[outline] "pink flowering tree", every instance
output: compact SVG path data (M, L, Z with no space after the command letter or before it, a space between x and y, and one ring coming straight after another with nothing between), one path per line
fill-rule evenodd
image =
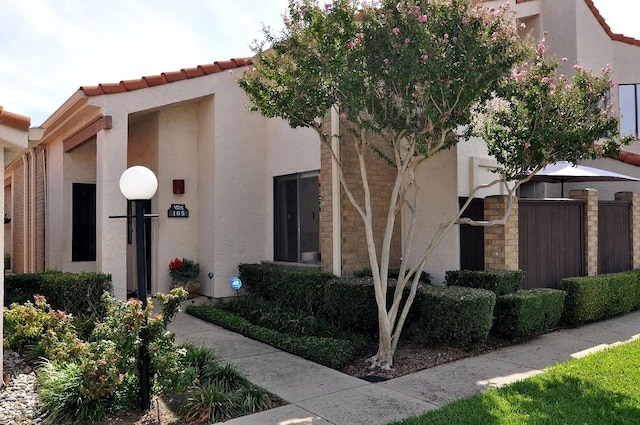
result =
M561 157L565 147L552 154L556 143L572 146L577 140L561 141L562 134L549 130L537 140L540 126L511 132L525 124L510 122L519 116L537 122L538 118L529 118L535 101L545 104L545 96L561 97L558 82L554 93L549 86L554 68L546 59L535 63L535 73L521 65L530 54L545 54L532 48L519 36L509 4L490 10L474 0L384 0L372 3L349 0L336 0L321 7L311 0L291 0L282 33L265 30L265 44L256 46L257 64L241 77L239 82L257 110L266 116L284 118L293 127L307 127L316 130L322 143L331 149L332 135L327 122L331 108L335 108L346 129L351 132L361 179L356 183L345 180L339 156L332 150L343 190L363 221L378 310L379 328L378 352L370 359L372 367L389 368L409 310L415 297L421 272L430 254L451 227L460 221L461 212L441 225L433 240L423 246L417 261L408 262L420 201L420 184L439 184L416 180L417 168L430 166L428 159L466 139L474 129L487 137L491 151L502 165L495 183L517 180L509 186L511 195L530 170L534 171L553 159ZM376 211L372 208L366 156L370 150L384 158L396 172L391 191L382 244L376 244L373 224ZM403 210L408 212L399 277L394 289L387 281L392 238L398 215ZM570 112L579 116L599 104L602 91L581 100ZM582 141L591 151L594 140L615 129L611 122L591 132L589 139ZM584 74L585 83L596 82L599 90L601 81ZM387 291L393 291L393 303L387 307ZM354 194L354 183L364 195L362 200ZM568 91L579 97L585 92ZM487 225L496 223L481 222L473 224Z

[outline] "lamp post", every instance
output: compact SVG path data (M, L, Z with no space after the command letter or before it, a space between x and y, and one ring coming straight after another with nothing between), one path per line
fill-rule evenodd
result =
M147 305L146 274L146 246L144 226L145 217L144 210L144 201L148 201L155 195L158 185L157 179L153 172L144 166L134 166L127 169L121 176L119 183L122 194L129 200L135 203L136 242L137 264L137 288L138 298L142 303L143 311ZM141 408L146 411L150 409L150 381L147 324L145 319L140 335L141 341L139 360L140 386Z

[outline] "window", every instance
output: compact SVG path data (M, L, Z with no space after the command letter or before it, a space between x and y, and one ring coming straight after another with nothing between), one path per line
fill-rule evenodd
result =
M72 261L76 262L85 261L96 261L96 184L73 183L72 218Z
M621 118L620 121L620 136L626 136L631 135L636 136L639 134L640 108L640 84L621 84L619 87L619 102Z
M320 259L319 246L319 202L318 171L274 177L274 233L274 260L279 261L313 263L319 263Z

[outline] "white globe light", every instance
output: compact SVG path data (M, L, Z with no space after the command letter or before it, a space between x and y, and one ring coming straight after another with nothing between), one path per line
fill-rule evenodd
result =
M155 195L158 186L158 182L154 173L149 169L143 166L134 166L129 168L122 174L119 182L119 186L122 193L128 200L149 200Z

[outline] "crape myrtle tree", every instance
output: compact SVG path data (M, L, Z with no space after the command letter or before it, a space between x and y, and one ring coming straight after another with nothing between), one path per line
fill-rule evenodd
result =
M292 127L307 127L316 131L321 142L330 149L333 137L326 122L333 107L343 125L352 135L361 178L357 183L346 181L338 153L331 150L344 193L362 218L378 308L379 330L379 351L370 359L372 367L389 368L406 318L415 296L420 274L430 253L460 218L462 211L440 226L433 239L423 245L412 242L419 209L420 185L434 185L438 181L419 181L415 174L420 166L429 166L429 159L469 137L474 129L487 138L489 149L501 165L492 184L505 184L512 198L519 184L547 163L562 159L575 160L598 153L593 142L616 130L616 121L606 112L603 100L608 88L608 76L597 78L579 69L573 82L555 79L556 64L544 55L546 48L520 38L509 3L491 10L474 0L402 0L369 2L342 0L320 5L310 0L290 1L282 32L264 29L265 41L255 46L255 67L246 69L239 82L254 106L263 116L285 118ZM366 154L372 150L397 171L392 185L382 243L375 244L372 207ZM409 211L398 281L391 289L387 278L392 238L398 214ZM362 185L363 199L355 197L352 184ZM480 225L504 223L506 216L500 221L469 223ZM387 291L395 291L391 305L387 306ZM407 262L416 248L418 261Z

